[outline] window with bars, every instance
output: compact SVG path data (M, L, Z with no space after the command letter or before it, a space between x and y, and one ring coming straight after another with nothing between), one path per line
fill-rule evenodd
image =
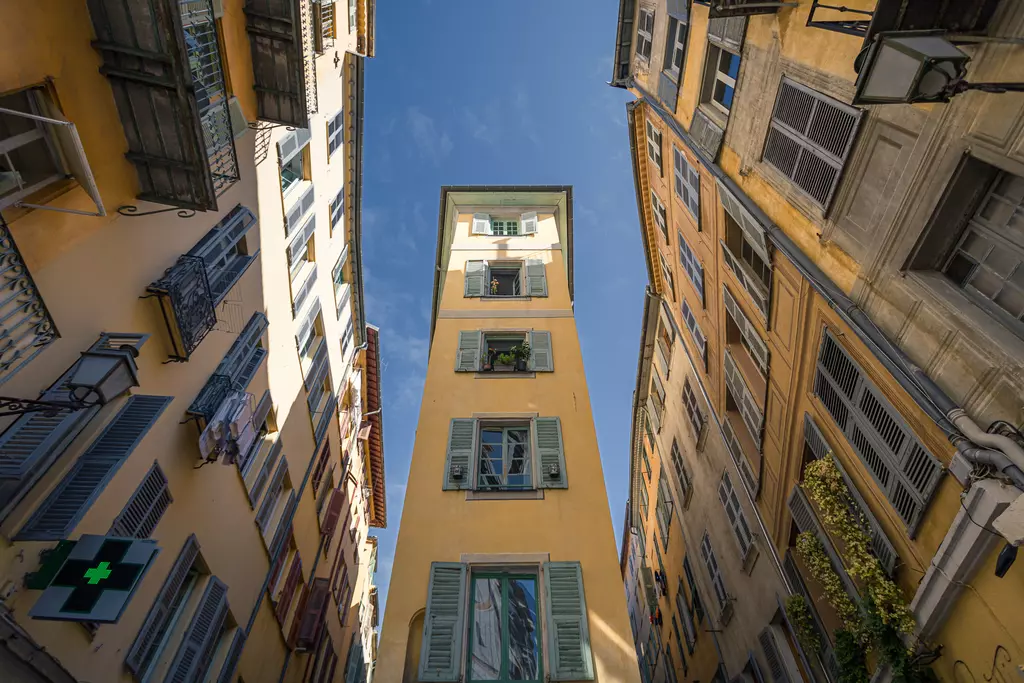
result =
M705 365L707 364L706 337L697 323L696 317L685 298L682 298L681 303L682 316L685 324L690 333L700 355Z
M646 61L650 61L653 38L655 14L653 9L641 7L639 11L639 17L637 26L636 55Z
M853 146L862 112L787 78L782 78L764 147L763 160L775 168L813 199L816 204L827 210L831 199L838 185L843 168Z
M685 54L688 26L686 22L670 16L666 39L664 65L663 69L675 82L679 77L682 71Z
M728 473L725 472L719 486L719 496L740 548L740 557L745 558L753 543L752 535L741 505Z
M673 301L676 299L676 293L674 285L674 279L669 261L665 258L664 254L659 252L659 256L662 272L662 276L666 284L666 288L670 294Z
M684 382L682 397L685 410L689 421L694 431L694 438L698 440L704 428L706 422L705 417L700 409L694 392L688 377Z
M718 562L711 544L709 533L706 530L703 535L700 547L700 553L710 580L712 584L719 607L723 610L727 607L729 599L728 595L726 591Z
M700 180L699 172L691 165L683 152L673 144L674 189L677 196L684 204L689 212L697 222L698 230L700 229L699 210Z
M941 479L943 468L942 463L932 455L908 428L906 420L885 397L829 330L824 329L814 382L814 392L890 502L913 536L927 506Z
M704 79L701 101L709 104L723 115L728 116L733 102L740 64L740 56L721 47L709 44L707 50Z
M659 176L663 174L662 145L662 132L655 128L651 121L647 119L646 123L647 141L648 154L651 161L657 167Z
M700 297L702 306L704 305L704 270L695 253L683 237L682 233L678 232L679 244L679 258L681 266Z
M666 209L663 203L654 191L651 189L651 204L655 220L667 243L669 239L667 229L667 218Z

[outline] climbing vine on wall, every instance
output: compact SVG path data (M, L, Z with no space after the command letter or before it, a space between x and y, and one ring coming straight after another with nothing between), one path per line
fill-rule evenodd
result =
M785 609L788 620L793 625L797 638L802 646L808 651L815 652L820 650L821 642L817 631L813 622L813 618L803 595L795 594L788 597L785 604Z

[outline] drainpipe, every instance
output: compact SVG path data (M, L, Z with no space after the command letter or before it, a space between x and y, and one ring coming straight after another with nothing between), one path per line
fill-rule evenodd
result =
M1018 489L1024 491L1024 471L1014 463L1002 452L978 447L967 438L963 437L954 437L953 441L959 453L972 464L985 465L992 467L1011 480Z
M967 439L980 446L995 450L1006 456L1019 471L1024 470L1024 449L1010 438L1002 435L988 433L982 430L966 413L962 408L958 407L947 413L948 417Z

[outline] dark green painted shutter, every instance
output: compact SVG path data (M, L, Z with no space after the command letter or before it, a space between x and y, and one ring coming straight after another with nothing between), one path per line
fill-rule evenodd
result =
M553 371L553 359L551 333L547 331L531 331L529 340L531 348L530 369L536 371Z
M162 516L169 506L173 499L170 493L168 482L158 463L155 462L122 511L114 521L109 532L113 536L140 538L149 538Z
M359 683L363 667L362 644L359 638L359 631L353 634L347 661L345 679L345 683Z
M167 577L131 647L125 661L126 666L137 678L141 678L157 653L162 638L169 624L173 611L175 599L182 587L199 553L199 545L196 537L193 533L186 541Z
M526 294L531 297L535 296L544 297L548 296L545 266L544 261L540 259L526 259Z
M479 260L466 261L464 297L479 297L485 295L485 286L486 266L484 261Z
M69 472L36 511L17 537L23 540L53 540L66 538L95 499L102 491L121 465L130 455L173 398L170 397L134 395L129 398L120 411L79 458Z
M422 646L417 680L435 682L453 682L459 680L462 661L461 652L463 639L466 580L466 565L455 563L435 562L431 564Z
M550 681L594 680L594 666L589 635L581 566L579 562L546 562L544 566L545 593L547 601L547 623L549 658L551 664Z
M534 419L540 472L539 488L567 488L567 476L565 464L564 449L559 417L539 417Z
M456 366L456 371L463 372L479 371L482 352L481 348L482 344L482 333L478 330L464 330L459 332L459 342L457 351Z
M165 679L163 683L201 683L205 680L219 636L228 613L227 586L216 577L211 576Z
M472 488L472 473L473 446L476 428L476 420L472 418L452 418L450 427L445 468L443 490L467 489Z

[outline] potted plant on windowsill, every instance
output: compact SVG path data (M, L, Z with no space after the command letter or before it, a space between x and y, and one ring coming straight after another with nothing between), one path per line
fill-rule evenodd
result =
M531 348L529 342L524 340L521 344L514 346L510 349L510 355L514 357L515 370L519 372L524 372L528 369L528 365L531 353Z
M492 371L493 367L493 362L495 354L495 350L492 348L488 348L483 354L481 358L481 371L488 372Z
M495 371L504 371L506 372L513 371L515 367L515 356L510 352L508 353L501 353L496 355L493 360Z
M490 295L497 295L499 292L499 287L500 283L498 279L494 278L490 281Z

